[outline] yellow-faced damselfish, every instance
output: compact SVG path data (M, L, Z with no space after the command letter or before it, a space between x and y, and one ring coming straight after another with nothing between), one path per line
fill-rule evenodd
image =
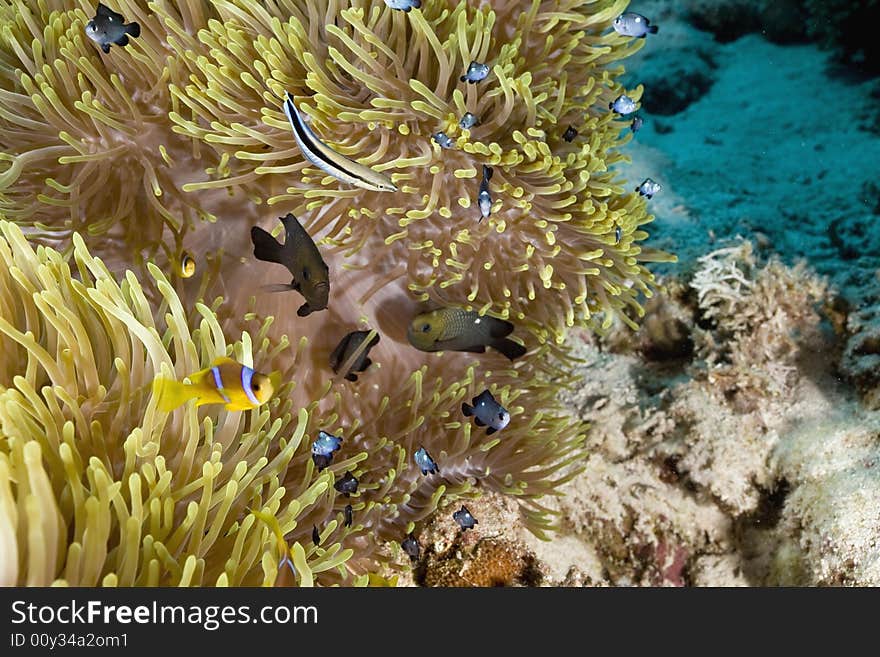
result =
M192 399L197 399L197 406L208 404L224 404L228 411L243 411L255 408L269 401L280 385L280 373L274 372L268 376L258 372L229 358L222 357L215 360L209 367L188 376L190 383L184 383L158 376L153 383L153 393L157 397L159 411L170 412Z
M448 350L483 353L487 346L495 349L512 361L526 352L525 347L507 338L514 330L514 326L509 322L488 316L481 316L478 312L454 308L442 308L429 312L420 314L413 318L408 329L407 336L410 343L419 350L430 352Z

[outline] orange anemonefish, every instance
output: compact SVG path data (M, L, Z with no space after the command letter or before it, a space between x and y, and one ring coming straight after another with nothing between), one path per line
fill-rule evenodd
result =
M260 373L227 357L217 358L209 367L189 376L190 383L184 383L158 376L153 383L153 393L158 399L158 409L164 412L171 412L193 398L197 399L197 405L223 403L228 411L243 411L255 408L269 401L280 384L280 373L274 372L268 376Z

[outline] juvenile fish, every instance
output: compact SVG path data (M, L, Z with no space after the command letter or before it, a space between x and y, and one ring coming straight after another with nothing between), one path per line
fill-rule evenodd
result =
M347 504L344 508L344 527L350 527L353 522L353 509L351 504Z
M418 561L420 553L420 546L417 540L411 532L401 543L401 546L404 552L409 556L412 561Z
M479 353L484 353L487 347L492 347L512 361L526 353L526 348L507 337L513 332L514 326L509 322L472 311L455 308L442 308L415 316L408 327L407 338L411 345L420 350L430 352L449 350Z
M341 478L334 483L334 488L346 497L353 493L357 493L358 483L358 479L354 477L350 471L346 471L342 478Z
M332 464L333 454L340 449L342 442L341 438L325 432L322 430L318 432L318 437L312 444L311 451L313 461L319 472Z
M414 8L421 8L421 0L384 0L385 4L390 8L396 10L401 10L408 13Z
M439 473L439 468L436 463L424 447L420 447L414 454L414 459L421 471L423 475Z
M475 424L479 427L487 426L486 434L490 435L505 428L508 424L510 420L509 412L500 405L495 399L488 389L472 399L472 406L462 402L462 412L467 417L473 416Z
M658 183L647 177L640 185L635 188L635 191L639 192L639 194L650 199L663 188L659 183Z
M578 131L573 128L572 126L568 126L568 127L563 134L563 139L567 142L571 143L578 134Z
M463 505L460 510L453 513L453 519L458 523L462 530L473 529L478 522L472 515L470 511Z
M334 373L338 373L339 369L343 366L367 338L371 331L365 330L351 331L343 338L330 355L329 359L331 368ZM372 361L368 356L369 351L380 341L380 336L375 333L368 345L362 350L350 367L344 378L349 381L355 382L358 378L355 372L364 372L372 365Z
M474 84L483 80L488 76L490 68L487 64L471 61L465 74L460 77L460 82L467 82L470 84Z
M179 263L178 273L183 278L190 278L196 273L196 262L193 256L187 251L183 251Z
M648 33L656 34L659 27L650 25L650 20L643 15L633 12L624 12L613 21L613 29L620 35L639 38L645 38Z
M140 35L140 26L136 21L124 25L124 17L120 14L99 3L97 7L95 17L87 23L85 30L87 37L97 43L105 54L109 53L111 44L125 47L129 42L129 37L136 38Z
M638 132L642 128L643 124L643 119L639 116L635 116L632 121L630 125L630 130L634 133Z
M481 213L481 219L486 218L490 216L493 202L489 189L489 182L493 174L493 168L483 164L483 178L479 188L478 203Z
M636 111L636 101L624 94L621 94L620 96L609 104L609 108L618 114L623 115L627 115L635 111Z
M303 296L306 302L298 309L297 314L303 318L312 312L326 309L329 296L329 270L313 240L293 215L289 213L280 219L286 230L285 244L281 244L268 232L257 226L251 228L251 236L254 247L254 255L259 260L281 264L288 268L293 277L291 283L263 286L266 291L281 292L295 289Z
M355 161L339 153L320 140L305 122L296 107L289 92L285 92L284 111L293 129L295 139L303 155L313 164L330 175L344 182L372 191L398 191L389 177Z
M460 128L468 130L480 123L479 118L470 112L466 112L462 117L459 122Z
M437 132L432 135L432 139L440 146L445 149L451 149L454 145L454 141L448 136L443 132Z
M227 357L222 357L215 360L209 367L188 376L190 383L183 383L163 377L158 377L153 381L152 390L158 401L158 409L163 412L171 412L191 399L197 399L197 406L208 404L223 404L228 411L243 411L255 408L269 401L280 385L280 373L274 372L268 376L260 373Z
M622 229L620 226L616 226L615 231L615 244L619 244L622 238Z

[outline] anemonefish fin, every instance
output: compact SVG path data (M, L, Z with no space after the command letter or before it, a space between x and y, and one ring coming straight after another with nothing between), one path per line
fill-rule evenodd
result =
M163 412L170 412L178 408L190 400L198 396L198 390L193 386L189 386L175 380L163 377L157 377L153 383L153 393L157 400L158 409Z

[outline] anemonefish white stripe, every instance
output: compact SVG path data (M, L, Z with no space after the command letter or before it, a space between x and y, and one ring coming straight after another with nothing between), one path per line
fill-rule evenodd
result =
M213 375L215 386L218 392L226 403L231 403L230 398L225 394L225 390L222 379L220 371L218 366L215 366L210 369Z
M304 156L313 164L332 176L344 182L372 191L398 191L396 187L389 177L355 161L337 152L320 140L302 118L289 93L285 91L285 97L283 105L285 113L293 129L294 137Z
M242 387L248 398L255 406L259 406L260 402L253 393L252 388L252 381L255 371L247 366L242 366L240 378Z

